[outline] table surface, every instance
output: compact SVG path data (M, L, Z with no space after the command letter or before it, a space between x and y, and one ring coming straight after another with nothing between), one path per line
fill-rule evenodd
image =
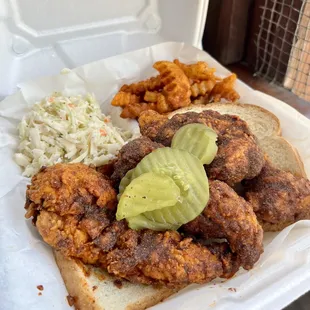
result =
M310 102L304 100L300 98L288 90L275 84L271 84L263 79L258 77L254 77L252 73L248 69L245 65L239 64L235 64L233 65L229 65L228 69L237 74L238 78L254 89L258 90L274 97L285 102L294 108L307 117L310 118Z

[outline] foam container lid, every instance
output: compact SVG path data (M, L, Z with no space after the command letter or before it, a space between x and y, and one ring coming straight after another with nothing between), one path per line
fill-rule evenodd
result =
M97 60L137 49L168 41L175 41L184 42L201 48L201 39L203 34L208 4L208 0L167 0L163 1L155 0L132 0L128 1L118 0L90 0L86 1L68 0L0 0L0 99L12 93L16 90L19 83L36 77L58 73L63 67L72 68Z

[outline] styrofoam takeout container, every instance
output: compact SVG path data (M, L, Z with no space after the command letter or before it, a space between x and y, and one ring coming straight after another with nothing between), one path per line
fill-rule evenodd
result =
M74 68L89 62L166 41L181 41L200 48L208 1L188 0L143 1L65 0L0 0L0 98L16 92L18 84L23 90L0 104L0 310L25 309L69 309L65 297L66 291L48 246L40 241L36 232L23 217L24 190L28 180L21 178L18 167L12 163L12 146L16 145L16 139L12 138L16 128L15 124L25 110L13 106L14 102L25 102L25 108L40 96L42 87L46 93L49 88L48 80L21 84L26 80L57 73L64 67ZM277 234L269 234L265 236L266 251L259 264L251 272L243 273L225 283L218 282L204 286L191 287L154 308L159 309L236 309L240 310L257 309L281 309L310 289L310 221L303 221ZM117 82L111 92L124 81L141 78L149 74L152 61L160 56L168 58L177 57L187 61L206 60L222 74L227 74L227 70L206 54L189 47L171 43L104 60L98 63L98 79L92 80L88 73L94 73L96 65L88 65L74 70L73 80L82 87L83 82L80 77L89 82L102 102L109 85L101 86L105 81L110 82L113 77ZM309 176L310 166L310 121L282 102L261 93L253 91L241 83L236 86L244 101L258 104L274 112L280 119L283 126L283 135L300 150ZM34 284L44 284L43 296L38 297ZM126 74L121 70L126 65ZM229 289L238 288L237 293ZM10 230L2 229L9 226Z
M45 75L56 74L64 67L74 68L86 63L166 41L175 41L184 42L200 48L205 22L208 4L208 0L132 0L128 1L120 0L89 0L85 1L77 0L0 0L0 99L14 92L20 82Z

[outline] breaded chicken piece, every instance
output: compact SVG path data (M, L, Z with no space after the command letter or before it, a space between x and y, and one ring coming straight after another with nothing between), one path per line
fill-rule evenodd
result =
M206 167L209 178L223 181L230 185L240 182L244 179L251 179L259 174L264 164L264 155L256 142L256 138L250 131L246 123L237 116L223 115L215 111L209 110L199 113L189 112L175 115L170 119L153 111L146 111L140 115L139 122L141 133L154 141L162 144L165 146L170 146L173 137L177 130L185 125L193 123L202 123L213 129L218 135L218 152L212 163Z
M310 219L310 181L304 178L297 177L288 172L283 171L273 167L270 163L266 162L266 164L259 175L253 179L244 183L246 192L245 196L247 201L251 204L257 216L265 231L277 231L281 230L287 226L300 220Z
M114 163L114 171L111 178L116 187L118 186L121 180L126 174L130 170L136 167L136 166L143 158L154 150L164 146L152 141L146 137L140 137L128 143L122 147L118 155L117 159Z
M54 212L60 215L77 215L85 213L85 206L95 205L106 210L115 210L117 204L115 191L111 186L110 182L101 174L86 165L79 163L74 164L59 164L49 167L44 167L32 178L31 183L27 188L27 200L26 207L27 211L26 218L33 216L33 210L37 210L38 205L48 211Z
M25 207L27 211L26 218L32 217L35 224L44 241L67 256L78 258L85 263L103 267L113 274L131 281L148 284L162 284L170 286L175 286L192 283L202 283L207 282L217 277L230 277L237 271L240 266L235 254L231 253L227 245L211 245L207 247L194 242L189 238L184 238L177 232L156 232L148 230L136 231L129 229L125 220L121 221L115 221L116 193L108 180L100 173L84 164L59 164L43 169L32 178L32 183L28 187L26 195L27 199Z
M193 243L192 239L188 238L184 238L176 231L158 232L147 230L139 232L132 230L128 230L119 240L118 247L108 254L107 259L108 271L119 277L127 278L129 281L150 284L154 284L154 280L162 284L173 287L181 284L196 283L206 283L219 276L229 278L239 269L239 265L234 255L228 249L224 243L221 247L211 245L208 247Z
M28 186L26 194L27 201L25 207L27 211L26 218L32 217L35 224L43 238L47 243L56 248L60 249L68 256L72 256L80 258L86 263L95 263L99 258L99 250L93 246L92 241L98 237L100 233L114 221L114 216L117 204L116 193L109 182L103 176L95 170L83 164L58 164L50 167L41 169L39 173L32 178L32 183Z
M246 269L251 269L258 259L263 251L263 231L256 218L251 205L242 198L238 196L236 192L226 184L220 181L210 181L210 198L208 203L202 214L192 221L186 224L182 227L183 231L198 238L206 239L223 238L227 239L232 252L236 254L241 265Z

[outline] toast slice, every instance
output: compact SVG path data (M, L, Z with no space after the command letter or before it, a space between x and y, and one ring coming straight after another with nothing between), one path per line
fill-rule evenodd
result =
M275 167L285 171L289 171L296 176L307 177L305 172L303 163L296 149L286 140L281 135L281 127L279 119L274 114L263 108L252 104L228 103L212 103L214 104L202 105L194 105L177 110L169 114L169 118L176 114L189 112L190 111L199 113L205 110L213 110L223 114L235 115L246 121L251 131L258 138L258 143Z
M75 307L75 309L84 310L140 310L148 308L157 304L167 298L181 289L155 288L151 286L138 284L133 284L124 280L118 280L101 269L90 266L86 266L77 260L71 259L64 256L58 251L54 251L55 259L67 289L69 295L68 299Z

